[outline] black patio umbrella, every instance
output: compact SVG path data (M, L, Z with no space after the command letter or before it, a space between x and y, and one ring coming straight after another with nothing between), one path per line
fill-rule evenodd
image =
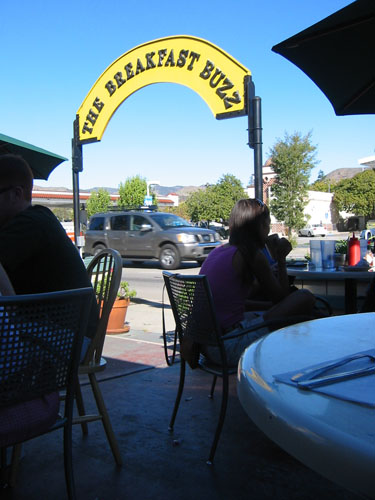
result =
M271 50L282 55L301 69L315 82L333 105L336 115L371 114L375 113L375 0L358 0L292 37L274 46Z
M0 155L10 153L22 156L29 164L34 176L34 179L42 179L47 180L50 174L58 165L67 160L66 158L43 149L0 133Z

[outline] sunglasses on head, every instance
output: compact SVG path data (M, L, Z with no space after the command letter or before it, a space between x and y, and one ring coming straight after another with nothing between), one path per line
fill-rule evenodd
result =
M256 198L255 199L255 200L258 204L259 206L264 207L265 205L265 203L263 201Z

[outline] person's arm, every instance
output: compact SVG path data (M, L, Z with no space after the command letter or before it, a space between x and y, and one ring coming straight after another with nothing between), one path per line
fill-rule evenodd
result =
M5 296L8 295L14 295L15 293L12 285L2 265L0 263L0 294Z
M238 276L243 276L247 268L250 269L251 273L257 279L257 285L264 296L274 304L277 303L289 294L289 284L285 285L282 278L281 281L275 278L268 260L264 254L259 249L256 253L252 262L247 262L239 251L236 252L233 259L233 266ZM250 295L249 299L254 299L256 298Z
M289 279L287 274L286 263L286 258L292 249L290 242L285 238L279 238L277 234L268 236L266 245L270 252L273 258L277 262L278 268L278 277L281 287L284 289L289 287Z
M248 311L261 311L268 310L274 304L270 301L260 300L246 299L245 304L245 310Z
M275 258L278 264L279 278L280 283L283 288L289 289L289 280L286 267L286 258L292 249L290 242L286 238L282 238L278 240L275 254Z

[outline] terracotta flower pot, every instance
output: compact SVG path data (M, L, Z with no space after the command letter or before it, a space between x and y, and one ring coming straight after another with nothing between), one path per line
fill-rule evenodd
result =
M107 333L110 334L124 333L129 331L130 329L129 325L125 325L125 319L128 306L130 302L130 299L116 299L113 305L109 318L107 328Z

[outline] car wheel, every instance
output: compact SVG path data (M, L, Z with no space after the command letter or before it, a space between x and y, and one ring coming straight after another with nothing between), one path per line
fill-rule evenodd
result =
M324 237L327 235L323 234L320 236Z
M312 237L313 236L311 232L308 232L308 237Z
M181 260L179 253L176 247L170 244L165 244L162 248L160 252L159 259L160 264L162 268L168 270L172 270L178 268L180 264Z
M301 237L302 235L301 231L298 231L298 236Z
M93 255L95 256L99 253L104 249L107 247L103 246L105 245L99 244L95 246L93 250Z
M196 260L199 266L203 266L202 265L205 260L205 258L200 258L196 259Z

